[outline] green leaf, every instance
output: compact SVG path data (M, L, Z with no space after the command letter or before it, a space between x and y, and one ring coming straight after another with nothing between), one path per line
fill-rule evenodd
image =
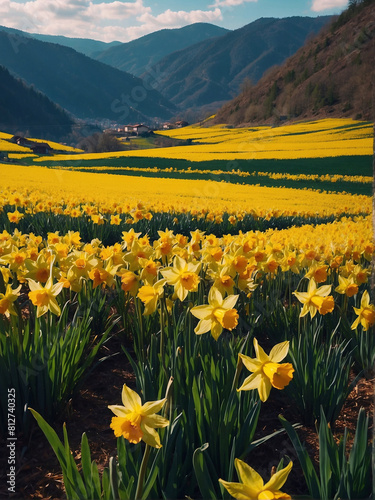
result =
M301 465L310 495L314 498L322 498L321 494L320 483L312 462L307 452L305 447L301 443L299 438L294 428L283 416L279 415L279 419L282 425L285 429L288 435L291 440L296 452Z
M217 500L217 495L208 470L203 453L208 449L209 445L210 444L206 443L196 450L193 455L193 466L198 485L203 498L208 499Z

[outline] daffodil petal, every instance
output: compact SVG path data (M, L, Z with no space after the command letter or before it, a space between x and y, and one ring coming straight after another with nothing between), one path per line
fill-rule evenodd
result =
M145 417L143 417L143 421L148 427L157 428L163 428L169 425L169 420L168 420L160 415L153 414Z
M239 295L230 295L224 299L222 307L226 309L233 309L238 299Z
M270 361L275 362L273 363L278 363L284 359L287 356L289 348L289 341L285 341L274 346L271 350L269 356Z
M160 442L160 438L157 432L152 428L148 426L143 422L141 424L141 429L143 433L142 440L147 444L153 447L157 448L161 448L162 446Z
M127 409L133 410L138 409L142 405L140 396L134 391L131 389L125 384L123 385L122 394L122 400L124 407L129 408Z
M293 292L293 293L300 302L304 304L305 303L308 301L308 294L305 292Z
M261 476L250 466L244 462L238 459L235 459L235 467L240 481L251 489L255 495L263 488L264 482Z
M181 284L180 284L176 286L175 291L178 298L181 302L184 301L188 294L188 290L184 288Z
M324 297L330 294L332 286L333 285L324 285L316 289L315 294L316 295L323 297Z
M131 411L123 406L117 405L109 405L108 407L116 416L121 417L126 417Z
M211 316L213 308L209 305L199 305L201 306L196 306L191 309L190 311L193 315L199 319L205 320L209 318Z
M239 357L240 357L245 367L251 372L255 372L263 365L260 361L255 358L251 358L248 356L244 355L241 353L239 353Z
M212 322L211 320L203 319L201 320L200 320L194 331L197 335L200 335L205 333L211 330L211 326Z
M215 287L211 287L210 292L209 290L208 300L209 304L214 307L221 307L223 302L223 299L221 294L219 290Z
M268 399L270 392L272 386L270 380L266 377L263 376L258 387L259 396L262 402L264 402Z
M258 373L254 373L245 379L242 385L238 390L238 391L245 390L249 390L258 389L261 383L263 376L260 372L256 372Z
M177 254L175 257L174 263L173 263L175 268L180 272L183 272L187 265L186 261L179 256Z
M42 288L42 286L40 284L33 280L29 278L28 280L28 284L30 291L34 291L41 290Z
M59 282L52 286L52 288L51 291L54 296L58 295L61 291L64 285L64 283L63 282Z
M368 293L366 289L363 293L361 300L361 308L367 307L368 306L370 302L370 298Z
M43 315L48 312L48 306L46 305L41 305L43 306L38 306L37 309L37 316L38 318L42 316Z
M290 461L288 465L284 468L275 473L271 478L264 486L264 490L268 490L275 491L279 490L284 484L286 481L291 469L293 465L293 461Z
M50 296L49 305L50 306L48 306L52 313L58 316L61 314L61 310L55 298L51 298ZM62 284L63 286L63 283Z
M226 489L230 495L234 498L238 500L251 500L257 497L251 496L249 486L245 485L241 483L228 482L221 479L219 479L219 481Z
M302 308L300 313L300 317L303 317L310 313L309 305L306 303L305 303Z
M254 338L253 344L254 342L254 347L256 355L256 358L262 363L268 362L269 361L269 357L265 352L261 346L260 347L256 338Z
M142 415L147 416L159 412L165 403L166 402L166 398L163 399L155 401L151 401L147 402L142 406L141 411Z
M178 281L178 274L171 268L167 269L165 269L161 271L162 276L167 279L168 283L173 285L174 284Z
M317 286L315 281L312 277L309 282L307 294L310 295L312 295L315 290L316 290Z
M223 330L223 329L222 325L218 322L213 322L211 328L211 333L214 339L217 340L221 334Z
M351 326L352 331L353 330L357 328L359 324L360 320L360 319L359 315L356 320L355 320Z

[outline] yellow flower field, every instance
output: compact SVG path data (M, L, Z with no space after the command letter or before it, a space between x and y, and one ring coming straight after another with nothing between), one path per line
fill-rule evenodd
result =
M164 168L152 167L147 168L141 167L132 167L90 166L69 167L63 166L57 166L53 168L60 168L64 170L96 172L105 172L109 169L114 169L126 172L172 173L193 173L197 175L210 175L219 176L224 174L228 174L244 178L259 176L277 180L283 179L297 181L309 180L323 182L330 182L335 183L339 181L368 184L372 184L373 177L360 175L344 175L336 174L332 175L328 174L323 175L313 174L300 174L278 173L256 171L250 172L246 172L239 170L223 170L193 169L178 169L174 167L168 167ZM37 156L35 155L14 155L10 156L20 158L30 156Z
M32 152L28 147L19 146L18 144L15 144L8 141L14 136L8 133L0 132L0 151L4 151L27 152ZM53 150L64 151L75 153L81 153L82 150L69 146L51 141L35 138L28 138L29 142L42 143L48 143Z
M0 136L0 151L9 151L19 153L23 153L23 152L27 153L31 153L30 149L26 147L20 146L17 144L12 143L5 140Z
M191 145L162 148L136 150L111 153L89 154L78 154L73 156L55 155L52 161L75 160L85 160L101 158L137 157L164 158L176 158L194 161L255 159L288 159L367 155L372 155L372 124L360 122L348 119L327 119L311 122L305 122L277 127L254 127L233 129L222 125L211 127L202 127L194 125L179 129L157 132L158 134L178 139L191 139ZM49 157L42 157L34 160L40 162L52 159Z
M7 192L18 192L31 199L54 205L63 201L67 204L93 203L106 206L133 205L140 201L148 206L150 210L159 211L195 212L208 211L215 213L227 212L231 214L244 211L253 213L259 216L266 216L270 213L288 215L326 215L346 213L371 213L371 197L343 194L329 194L310 191L306 197L306 190L301 190L230 184L214 181L148 178L56 170L42 167L30 167L1 165L0 169L4 191L2 204L6 203Z

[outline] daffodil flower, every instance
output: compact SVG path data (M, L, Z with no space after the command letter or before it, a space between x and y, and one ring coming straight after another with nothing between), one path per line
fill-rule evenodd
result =
M335 291L340 294L344 294L348 297L352 297L358 293L358 285L354 282L354 278L353 277L349 278L346 278L340 275L338 277L339 281L339 285L335 288Z
M367 332L368 328L375 324L375 306L372 304L370 304L370 298L366 289L363 293L361 300L360 308L354 308L355 313L358 315L357 319L354 321L351 327L353 330L357 328L360 323L363 327L363 330Z
M211 287L208 298L209 305L202 305L191 308L191 313L200 320L194 331L198 335L211 331L212 336L217 340L224 328L230 330L234 329L238 323L238 312L234 307L238 299L238 295L229 295L224 300L218 289L214 287Z
M219 479L219 481L226 489L233 498L240 500L273 500L271 499L286 500L291 499L291 496L279 490L285 484L294 462L291 462L284 468L272 475L269 481L265 485L262 478L254 469L244 462L238 459L235 459L235 466L240 482L241 483L229 482Z
M138 443L142 440L147 444L155 448L161 448L160 438L155 429L165 427L169 425L169 421L160 415L156 415L161 409L167 400L166 398L156 401L147 402L142 405L140 396L124 383L122 391L122 398L123 406L117 405L111 405L107 407L117 416L112 418L110 427L113 429L116 437L122 436L132 443Z
M176 255L174 260L173 267L168 267L161 271L162 276L166 279L167 283L173 285L175 293L182 302L187 296L189 291L195 291L197 290L200 279L198 275L201 263L186 262L186 261L177 255Z
M158 281L153 285L145 285L140 288L138 292L137 296L145 305L144 316L149 315L155 312L159 298L163 295L164 291L164 286L166 282L166 279L162 279Z
M240 353L239 355L244 365L250 371L254 373L245 379L238 391L257 389L262 402L265 402L268 398L272 387L282 390L287 385L293 377L294 368L291 363L280 363L287 355L289 348L289 341L282 342L274 346L271 350L268 356L258 344L257 339L254 338L254 347L257 358L251 358Z
M11 285L8 283L5 293L6 294L0 293L0 314L5 314L3 315L10 316L8 314L17 315L17 314L14 308L14 303L17 299L20 294L21 286L23 285L19 285L16 289L12 289Z
M318 288L314 279L312 277L309 282L308 288L307 292L292 292L303 305L300 315L300 317L303 317L309 313L312 319L318 311L322 315L326 314L333 311L334 307L334 301L333 297L328 294L330 294L332 285L324 285Z
M56 299L56 297L61 291L65 283L59 282L54 285L51 276L47 281L44 287L40 284L31 279L28 280L30 291L28 295L34 305L37 306L37 316L38 318L43 315L49 310L54 314L59 315L62 313Z

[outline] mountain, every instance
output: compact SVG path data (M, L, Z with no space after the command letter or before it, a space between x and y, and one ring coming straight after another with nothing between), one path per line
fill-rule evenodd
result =
M277 123L281 120L288 120L314 119L326 117L348 117L359 119L372 120L372 94L375 81L374 49L375 45L375 27L374 10L375 0L358 0L353 3L318 36L310 40L282 65L266 75L255 85L248 85L241 94L222 107L215 116L214 123L226 123L237 125L248 123Z
M108 43L91 39L81 38L72 38L64 36L38 34L34 33L30 33L15 29L2 26L0 26L0 30L12 34L17 34L21 36L29 37L37 39L41 41L46 41L51 43L55 43L72 48L90 57L93 57L97 54L109 48L121 43L122 42L115 41Z
M28 136L39 137L43 139L56 140L67 137L72 132L73 120L60 108L53 103L44 95L32 88L27 86L21 81L13 77L6 68L0 66L0 130L12 134L21 133Z
M242 83L248 80L255 82L259 80L265 71L276 64L280 64L302 46L308 37L317 32L331 19L328 15L316 18L302 17L293 17L281 19L269 18L262 18L239 29L229 32L218 38L206 40L182 50L172 53L161 60L151 71L160 75L156 89L172 102L184 109L216 104L216 109L224 102L229 100L239 93Z
M54 35L34 34L34 32L31 36L36 39L47 42L54 43L64 46L69 47L90 57L94 58L97 54L116 46L122 43L121 42L115 41L109 43L91 39L83 38L74 38L63 36Z
M140 76L164 57L171 53L188 47L198 42L225 34L229 30L207 23L197 23L177 29L164 29L141 37L135 40L109 48L94 57L98 60L111 65L117 68L135 75Z
M168 119L175 110L171 103L152 88L152 81L145 82L131 75L88 57L70 48L18 35L0 31L0 64L6 67L13 74L47 95L50 99L77 117L84 119L101 120L105 118L123 123L130 122L149 122L155 119Z

